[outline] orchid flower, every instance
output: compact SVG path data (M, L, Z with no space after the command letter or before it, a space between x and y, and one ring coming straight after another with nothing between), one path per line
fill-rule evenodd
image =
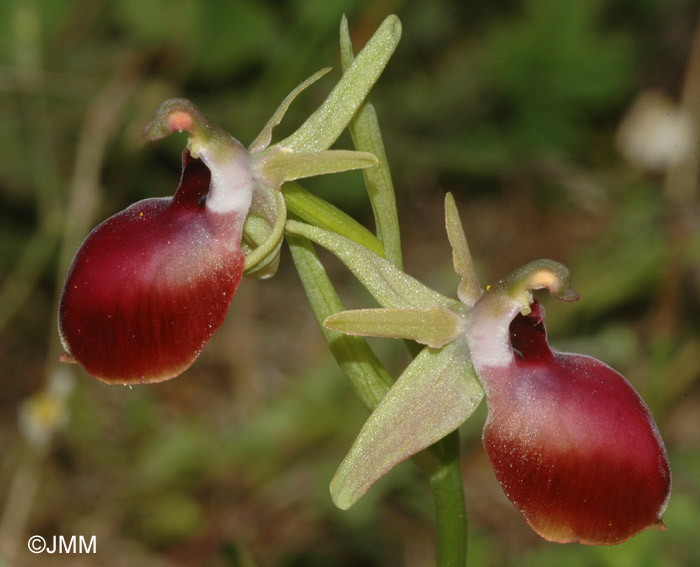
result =
M145 199L110 217L91 232L80 247L68 271L59 306L59 334L66 353L62 360L79 362L92 376L109 383L148 383L169 379L187 370L222 323L244 273L268 278L276 270L286 218L286 205L280 189L284 182L305 177L368 167L378 162L371 153L328 149L341 134L386 65L400 38L400 21L392 15L386 19L320 107L298 129L284 140L270 146L273 131L296 96L329 70L319 71L291 92L248 148L206 118L190 101L178 98L162 102L143 135L153 141L176 131L189 133L180 184L173 198Z
M533 529L548 541L602 545L617 544L648 528L663 529L662 517L669 499L671 480L668 458L657 427L646 405L628 382L612 368L590 357L554 351L547 342L543 308L532 292L543 288L565 302L579 299L570 284L569 269L551 260L532 261L484 291L476 276L453 197L446 196L446 224L456 273L461 277L455 300L433 291L372 252L335 234L289 220L287 231L309 239L336 254L378 301L380 308L339 312L326 318L324 325L330 330L351 335L378 336L416 340L426 346L391 387L366 422L331 483L331 496L338 507L348 509L382 476L395 466L445 437L468 419L485 395L489 410L482 440L495 473L505 493Z
M606 544L619 543L648 528L664 529L662 519L670 494L670 469L667 455L657 427L646 405L627 380L607 365L591 357L554 351L548 344L542 304L531 296L530 289L545 287L558 297L567 301L579 298L568 285L568 273L559 265L540 262L527 265L484 293L474 306L467 331L473 365L486 394L488 416L483 433L483 442L497 478L507 496L534 530L547 540L565 543Z

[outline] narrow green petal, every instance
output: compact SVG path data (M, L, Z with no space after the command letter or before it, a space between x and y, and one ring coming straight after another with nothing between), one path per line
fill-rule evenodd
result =
M355 57L349 32L349 27L347 18L344 13L341 18L340 29L340 48L341 66L344 73L352 63Z
M332 68L324 68L314 74L299 85L292 92L288 94L269 120L258 136L251 144L248 149L252 153L258 152L268 147L270 143L273 129L280 123L289 107L298 95L315 82L330 71Z
M445 198L445 222L448 236L452 249L454 270L461 278L461 282L458 287L458 296L465 305L472 306L480 296L482 292L473 264L467 241L453 195L448 192Z
M414 278L408 275L383 258L364 247L342 236L302 223L290 220L286 226L287 233L305 237L322 246L334 254L347 266L378 302L382 307L400 309L426 309L438 304L457 312L461 311L461 303L445 296L429 288Z
M436 305L426 309L366 309L345 311L329 316L324 322L324 326L329 329L351 335L386 337L414 340L434 348L439 348L450 342L456 340L462 330L462 317L442 306Z
M345 150L328 150L308 153L304 152L295 152L282 148L276 148L258 161L255 167L260 179L269 186L279 188L283 182L314 176L370 167L376 165L378 159L370 153Z
M394 14L387 17L359 54L323 103L302 125L296 132L276 145L300 152L312 152L327 149L335 142L354 115L372 87L382 73L400 40L401 32L401 22Z
M438 441L459 427L474 411L483 397L483 391L477 380L470 362L468 349L464 336L440 349L425 348L408 367L366 422L359 435L331 482L331 493L334 503L341 509L349 508L380 478L399 463Z

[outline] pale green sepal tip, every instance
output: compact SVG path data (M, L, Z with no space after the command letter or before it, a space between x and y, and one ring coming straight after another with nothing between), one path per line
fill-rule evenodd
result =
M329 329L346 334L364 336L384 337L413 340L434 348L439 348L450 342L455 341L463 329L462 318L458 315L443 306L436 305L425 309L366 309L345 311L334 314L325 319L324 326Z
M380 478L399 463L428 447L458 428L474 411L483 397L483 391L475 375L470 362L466 338L462 337L440 349L426 348L414 359L368 419L346 457L341 464L330 485L331 496L336 506L342 509L348 509Z
M341 66L344 71L351 65L354 59L354 54L351 41L348 21L346 16L344 13L341 18L339 33L340 41L340 46Z

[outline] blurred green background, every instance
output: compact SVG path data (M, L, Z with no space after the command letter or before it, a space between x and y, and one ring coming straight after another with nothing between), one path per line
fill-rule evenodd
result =
M280 1L6 0L0 3L0 393L0 565L153 566L423 566L433 562L432 502L418 471L409 463L396 468L347 513L334 509L327 490L331 476L367 416L322 343L286 251L275 279L243 282L224 326L188 373L163 385L129 388L104 386L76 367L61 365L55 318L56 300L67 265L81 240L96 223L140 198L173 194L184 136L146 145L139 134L161 99L184 95L245 144L250 143L287 92L322 66L335 70L299 99L275 133L277 140L293 130L323 99L339 75L337 32L341 14L347 14L355 48L361 47L388 13L399 14L405 32L398 50L371 96L378 110L397 190L407 272L450 295L457 285L442 221L443 193L454 192L484 284L531 259L548 256L570 265L581 300L573 305L546 302L553 346L600 357L626 375L647 401L667 443L674 475L665 533L651 531L611 548L548 544L533 534L499 489L480 443L484 406L463 427L463 470L470 526L469 564L481 566L700 566L700 255L697 128L700 111L700 46L695 38L699 3L687 0L503 0L496 2L449 0L284 0ZM306 186L371 225L371 213L359 173L310 180ZM97 536L97 554L66 556L28 553L26 543L32 534ZM323 255L348 307L366 306L366 295L335 260ZM408 358L399 342L373 342L388 367L399 373ZM669 96L653 95L628 115L631 103L652 88Z

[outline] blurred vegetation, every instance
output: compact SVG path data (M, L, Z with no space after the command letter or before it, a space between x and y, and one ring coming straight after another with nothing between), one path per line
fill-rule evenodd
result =
M548 256L569 264L582 301L574 305L546 303L554 345L595 355L621 370L642 393L656 417L671 456L674 484L664 532L648 532L612 549L553 545L536 537L500 492L479 442L485 407L464 426L464 475L470 519L470 564L482 566L692 566L700 564L697 536L700 521L700 243L697 179L675 166L651 173L631 166L614 147L617 127L636 94L653 87L700 108L692 83L698 4L689 0L609 0L465 2L454 0L292 0L255 2L100 0L7 0L0 3L0 359L3 393L0 397L0 506L0 565L129 565L417 566L432 562L432 503L412 464L400 465L349 512L333 509L326 486L366 415L327 354L287 257L274 280L243 282L227 322L193 368L180 378L161 385L128 389L103 386L76 368L59 366L54 304L69 260L82 239L96 223L140 198L171 194L177 185L182 137L146 146L139 133L162 98L185 95L247 145L289 90L323 65L339 69L337 32L341 14L347 13L355 46L361 47L387 13L397 13L405 26L401 45L371 97L377 107L398 192L407 270L448 294L457 289L441 218L444 191L456 193L479 272L486 282L529 260ZM359 174L346 174L308 181L307 186L367 223L372 219ZM25 541L31 535L96 535L98 553L70 559L28 554ZM276 135L280 139L314 109L334 83L327 77L295 103ZM65 420L36 397L59 373L73 386ZM328 265L349 306L363 305L367 297L331 259ZM398 344L375 342L389 367L399 371L408 356ZM48 438L26 426L26 412L44 416ZM690 187L680 191L668 189L679 180Z

